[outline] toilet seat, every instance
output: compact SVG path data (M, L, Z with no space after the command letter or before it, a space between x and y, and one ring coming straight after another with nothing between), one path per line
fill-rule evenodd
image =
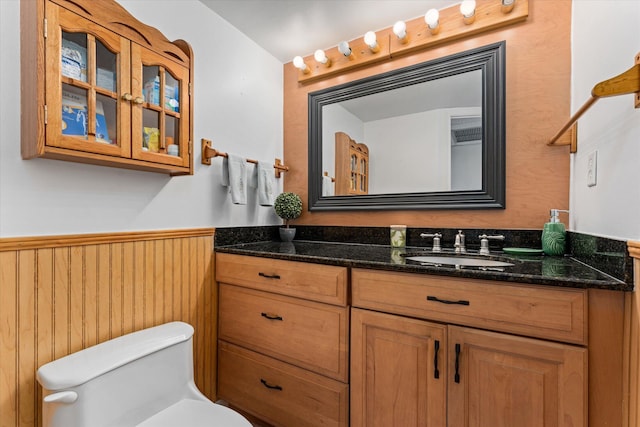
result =
M224 406L210 402L188 399L184 399L158 413L139 424L135 427L174 427L178 426L185 427L251 427L252 425L243 417L238 413Z

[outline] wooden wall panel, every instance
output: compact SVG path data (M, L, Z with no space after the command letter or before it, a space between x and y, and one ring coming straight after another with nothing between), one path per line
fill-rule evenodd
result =
M284 178L284 190L299 193L305 203L303 215L294 222L309 225L339 225L386 226L390 224L405 224L418 227L477 228L540 228L548 220L549 208L569 208L569 151L567 147L547 147L546 143L570 117L571 41L571 0L529 1L529 17L524 22L469 38L447 43L409 55L402 56L303 84L298 83L298 71L290 62L284 66L284 160L291 168ZM308 93L384 72L496 42L506 40L506 210L428 210L307 212L308 152L307 99ZM376 162L375 153L370 153L370 163Z
M625 341L625 357L624 372L623 376L627 380L624 391L625 395L624 410L624 426L634 427L640 425L640 241L630 241L628 244L629 251L634 260L634 268L635 290L626 294Z
M0 427L35 427L41 425L41 389L35 378L36 369L43 364L70 353L129 332L175 320L186 321L195 327L194 350L196 384L210 399L215 399L216 343L216 295L213 278L213 228L141 233L128 233L0 239Z

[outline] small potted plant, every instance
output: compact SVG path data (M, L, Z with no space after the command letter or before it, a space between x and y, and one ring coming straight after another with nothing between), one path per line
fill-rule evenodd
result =
M279 228L281 241L291 242L295 235L296 229L289 226L289 221L298 218L302 212L302 201L299 195L291 192L283 192L276 197L274 204L274 209L277 215L284 220L284 227Z

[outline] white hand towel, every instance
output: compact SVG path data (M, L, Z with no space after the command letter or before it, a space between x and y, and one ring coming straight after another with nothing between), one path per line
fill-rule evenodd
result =
M276 186L274 169L272 164L268 162L259 161L257 167L257 181L258 201L260 206L273 206L275 198Z
M229 187L231 194L233 204L246 205L247 185L247 163L245 159L233 154L228 154L226 158L223 159L222 178L222 185Z
M254 189L258 188L258 171L259 169L258 164L248 163L247 166L248 181L247 184L249 188L253 188Z
M332 178L328 176L323 176L322 179L322 195L323 197L334 196L334 183L332 182Z

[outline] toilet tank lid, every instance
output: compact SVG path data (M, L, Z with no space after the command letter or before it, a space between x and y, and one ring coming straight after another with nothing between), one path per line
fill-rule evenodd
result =
M56 391L78 386L110 371L142 357L187 340L193 336L194 330L192 326L183 322L172 322L149 328L115 338L77 352L45 364L38 369L36 376L41 385L47 390Z

